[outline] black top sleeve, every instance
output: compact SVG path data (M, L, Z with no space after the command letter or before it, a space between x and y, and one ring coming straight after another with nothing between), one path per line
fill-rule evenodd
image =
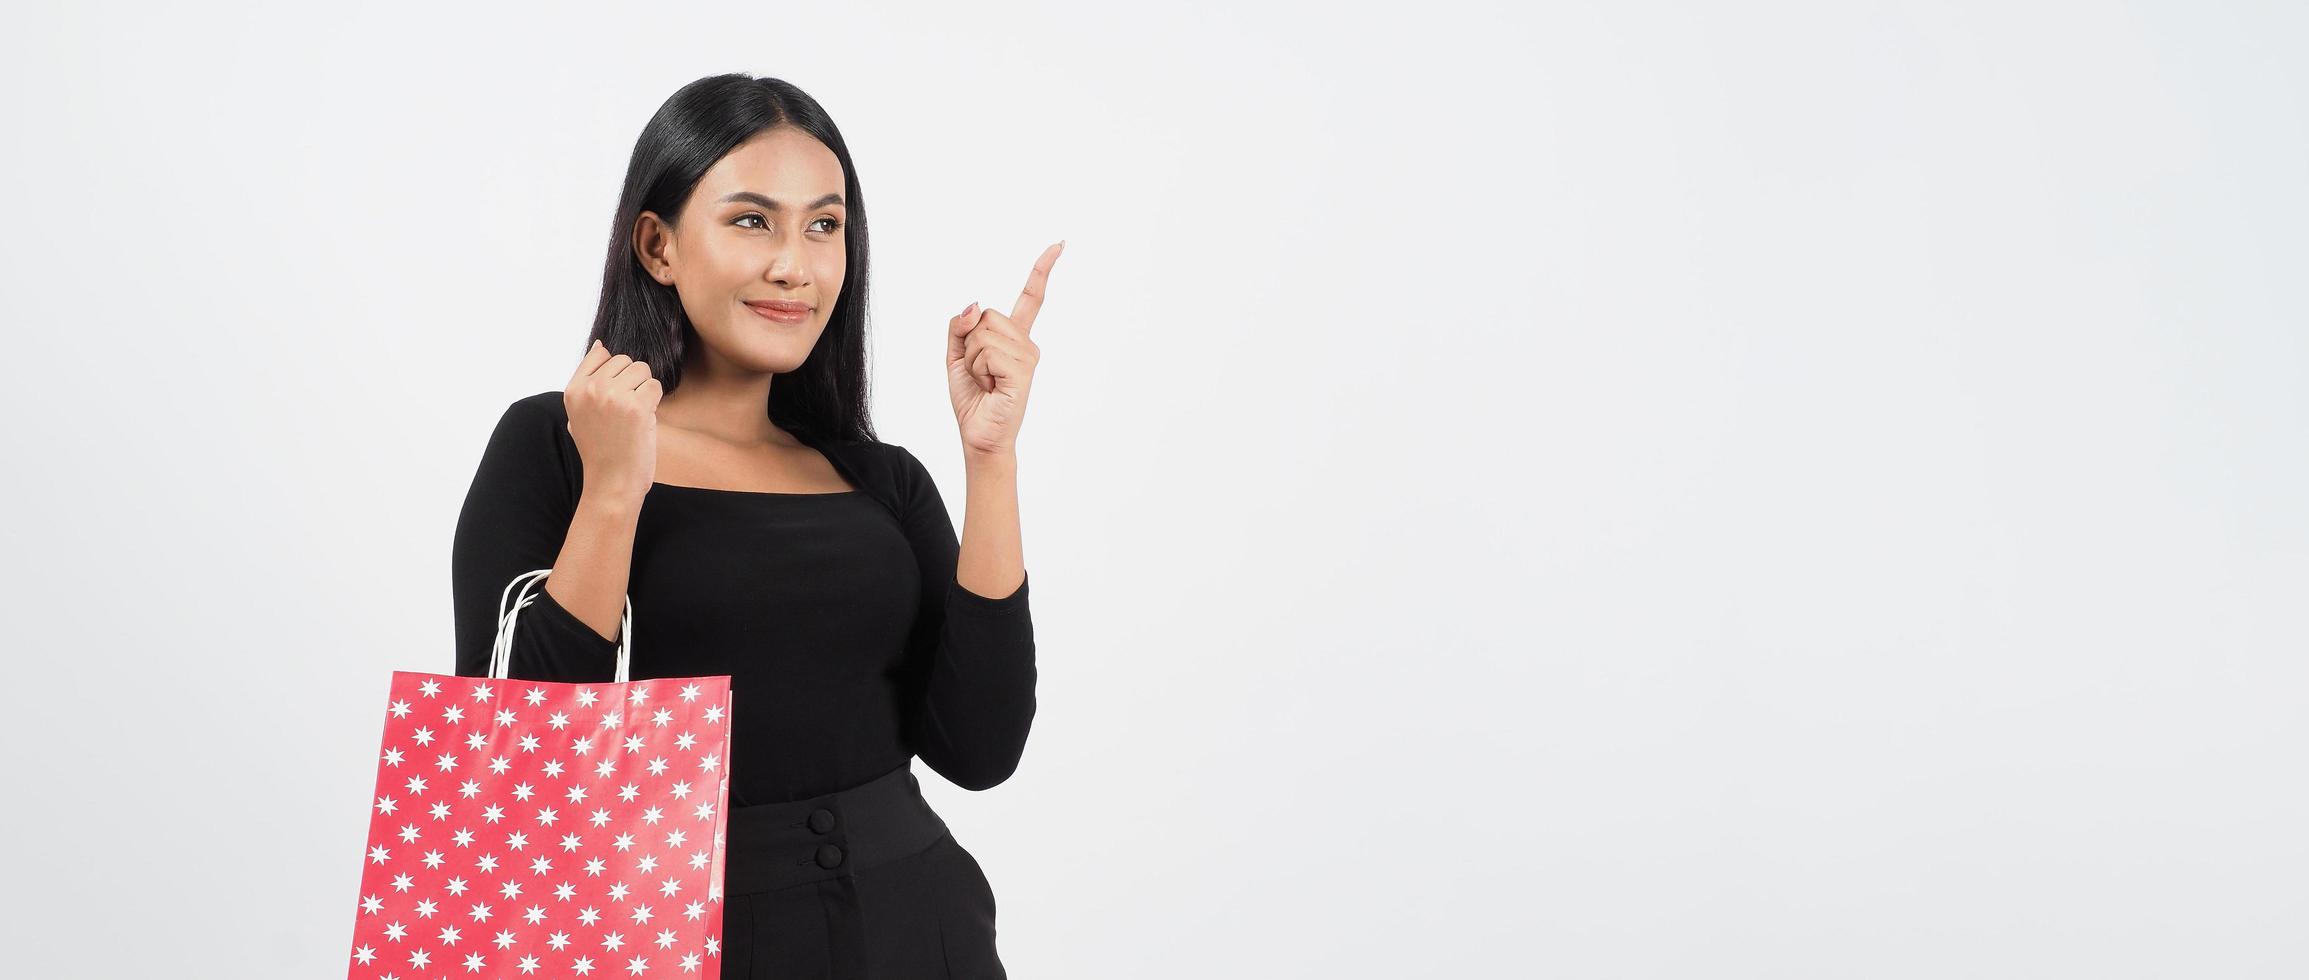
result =
M1019 765L1036 709L1037 668L1026 578L1008 597L983 597L958 582L959 540L939 492L927 468L904 447L890 446L901 522L920 566L921 603L909 641L909 661L916 666L907 737L915 753L945 779L968 790L986 790L1006 780Z
M541 402L542 394L518 400L508 407L491 435L458 517L452 551L456 675L479 677L488 673L500 606L513 579L524 572L553 567L576 510L582 478L574 446L556 413ZM613 679L618 641L602 636L555 601L545 588L546 575L530 585L533 601L518 612L508 670L512 678L569 682L599 682Z

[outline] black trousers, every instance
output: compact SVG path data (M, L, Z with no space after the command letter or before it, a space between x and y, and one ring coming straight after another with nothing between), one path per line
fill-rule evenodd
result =
M726 980L911 980L918 978L1007 979L996 952L995 898L983 870L925 801L910 764L861 785L819 797L785 803L731 808L728 818L720 976Z

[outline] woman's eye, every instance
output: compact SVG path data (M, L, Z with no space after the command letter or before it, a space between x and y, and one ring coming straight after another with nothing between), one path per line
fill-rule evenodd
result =
M830 233L839 229L841 225L841 221L829 216L824 216L816 220L813 224L822 223L827 225L822 231ZM758 213L749 212L741 215L735 220L741 224L749 219L764 223L745 227L767 228L766 220Z

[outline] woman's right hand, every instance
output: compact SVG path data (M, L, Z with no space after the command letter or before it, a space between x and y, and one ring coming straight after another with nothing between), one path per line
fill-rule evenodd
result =
M618 499L640 501L654 482L656 409L663 395L662 384L654 378L648 365L623 354L612 354L598 340L587 353L565 389L564 399L569 419L567 427L579 451L583 470L585 495L605 494Z

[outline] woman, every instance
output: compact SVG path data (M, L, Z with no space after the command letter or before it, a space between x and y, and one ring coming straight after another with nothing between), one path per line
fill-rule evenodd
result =
M969 486L961 539L925 466L905 448L879 442L868 419L865 350L868 244L862 193L841 134L815 100L786 82L731 73L685 85L648 122L630 158L590 346L566 388L515 400L495 427L459 518L453 556L458 674L486 675L504 589L522 571L552 567L513 635L511 677L569 682L611 680L626 601L631 598L631 678L731 675L732 720L720 976L727 977L1001 977L992 889L979 866L922 799L911 758L972 791L999 785L1018 765L1035 710L1036 667L1017 508L1015 444L1038 352L1030 333L1059 245L1039 256L1011 316L972 305L947 325L947 371Z

